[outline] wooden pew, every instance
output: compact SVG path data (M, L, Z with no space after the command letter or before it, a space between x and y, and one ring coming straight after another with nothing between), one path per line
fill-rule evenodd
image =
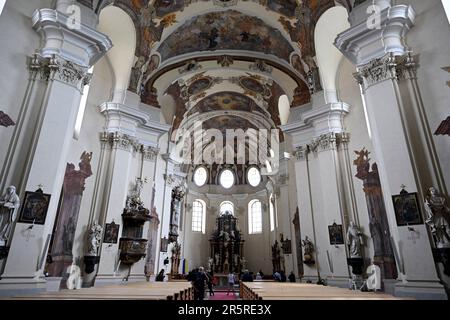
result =
M17 296L12 299L25 300L54 300L58 299L67 300L106 300L104 299L120 300L189 300L193 299L193 290L192 286L188 281L172 283L167 282L161 283L152 282L132 283L89 288L77 290L64 290L57 292L26 296Z
M269 282L253 282L241 283L242 300L400 300L400 299L386 294L378 293L353 291L348 289L333 287L328 287L310 284Z

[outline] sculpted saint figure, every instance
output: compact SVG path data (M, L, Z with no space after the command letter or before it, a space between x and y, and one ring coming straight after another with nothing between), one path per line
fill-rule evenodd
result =
M0 199L0 242L2 246L8 241L10 236L11 228L17 217L17 210L20 205L20 199L16 193L16 189L13 185L7 188L6 192Z
M103 228L97 223L95 222L91 227L88 233L88 251L87 255L92 256L97 256L98 251L98 247L99 247L102 235Z
M361 248L362 243L361 239L363 234L355 224L353 221L351 221L347 232L347 243L349 244L350 248L350 257L353 258L360 258L362 257Z
M437 248L446 248L450 247L450 229L449 225L450 217L450 209L446 205L446 201L444 197L440 196L435 188L431 187L425 200L425 205L427 213L427 218L426 222L430 227L431 231L434 236Z

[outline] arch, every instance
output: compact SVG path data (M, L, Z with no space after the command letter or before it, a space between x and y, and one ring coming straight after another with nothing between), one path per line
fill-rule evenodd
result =
M337 72L343 55L333 44L337 35L350 27L348 20L348 13L346 9L341 6L331 8L324 13L322 15L318 21L315 30L315 47L318 67L319 67L326 102L337 102L338 100L336 81Z
M249 234L261 234L262 232L262 204L260 200L256 199L249 201L248 208L248 228Z
M103 33L107 34L111 39L114 45L112 49L106 54L109 59L116 79L113 96L113 102L123 103L128 86L132 67L135 59L136 37L135 27L132 18L123 10L115 6L108 6L101 11L99 21L98 30Z
M220 215L221 215L225 214L227 211L234 215L234 204L230 201L223 201L220 205L220 211L219 209Z
M203 200L199 199L197 199L193 201L192 210L192 224L191 228L192 232L202 232L204 235L206 231L206 204Z

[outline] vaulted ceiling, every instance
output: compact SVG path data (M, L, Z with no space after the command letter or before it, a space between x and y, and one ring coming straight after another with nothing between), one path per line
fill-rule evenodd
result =
M186 118L211 113L211 119L223 112L223 121L211 121L210 125L219 125L232 128L244 125L242 118L231 115L230 111L247 112L249 117L260 116L266 117L271 127L281 125L278 104L279 97L287 95L292 107L307 104L314 89L313 83L320 83L317 78L318 73L315 61L314 28L319 18L328 9L336 5L344 5L350 11L352 0L191 0L83 0L99 10L106 5L112 4L124 10L134 22L137 40L134 65L132 69L129 90L139 94L143 103L167 109L168 101L165 97L170 96L176 129ZM165 117L170 122L172 117Z

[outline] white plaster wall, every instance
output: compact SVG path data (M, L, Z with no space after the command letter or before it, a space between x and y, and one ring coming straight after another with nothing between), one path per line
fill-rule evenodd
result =
M0 86L2 94L0 94L0 110L9 115L14 122L17 122L18 116L26 88L28 84L29 73L27 65L27 58L39 48L40 40L39 35L31 28L31 17L34 11L39 8L50 7L52 0L37 0L33 1L25 0L15 0L13 1L7 1L0 18L0 41L1 45L0 54ZM3 165L13 131L15 127L0 127L0 160Z
M183 249L182 256L188 260L189 270L201 266L206 266L210 253L210 247L209 240L213 232L216 225L216 219L219 213L220 204L224 201L230 201L234 203L235 207L235 215L238 219L238 224L244 239L244 256L247 262L247 269L255 273L262 269L265 274L269 274L272 272L271 249L274 233L270 231L270 227L268 205L268 198L264 197L246 194L240 195L239 200L227 195L216 194L210 199L205 195L194 194L190 193L187 201L191 204L196 199L200 199L206 202L207 206L206 219L206 230L205 234L196 232L192 232L192 209L186 211L184 218L186 220L184 226ZM248 235L248 203L254 199L258 199L262 202L263 216L263 233Z
M351 161L357 158L354 151L359 151L364 147L371 152L370 158L372 158L371 163L376 162L376 157L368 131L359 86L350 76L356 71L354 66L346 59L342 59L337 78L337 85L341 99L351 106L351 111L344 119L346 129L350 134L350 139L348 146ZM355 193L356 207L357 214L361 230L365 235L365 253L366 257L373 257L373 244L370 238L369 223L369 216L366 203L365 195L363 189L363 182L355 177L356 173L356 166L351 162L352 175L351 173Z
M88 96L86 107L78 141L73 138L67 162L75 164L77 170L79 169L78 165L81 154L85 151L89 152L93 152L91 163L92 176L87 179L80 209L74 243L73 252L74 257L80 257L84 255L84 244L86 240L86 235L94 192L95 182L98 175L98 170L99 158L101 150L99 133L103 131L105 120L104 116L99 111L98 106L103 102L109 100L111 89L113 88L112 73L107 58L104 57L96 64L91 85L91 89Z
M415 27L410 30L407 35L407 42L415 54L419 54L420 64L418 71L418 82L428 119L433 133L435 132L441 122L450 116L450 89L445 83L450 80L450 74L440 68L450 65L450 60L449 56L450 48L450 25L448 21L442 5L441 0L398 0L398 4L411 4L417 13ZM450 140L448 136L433 136L447 188L447 191L450 190Z

